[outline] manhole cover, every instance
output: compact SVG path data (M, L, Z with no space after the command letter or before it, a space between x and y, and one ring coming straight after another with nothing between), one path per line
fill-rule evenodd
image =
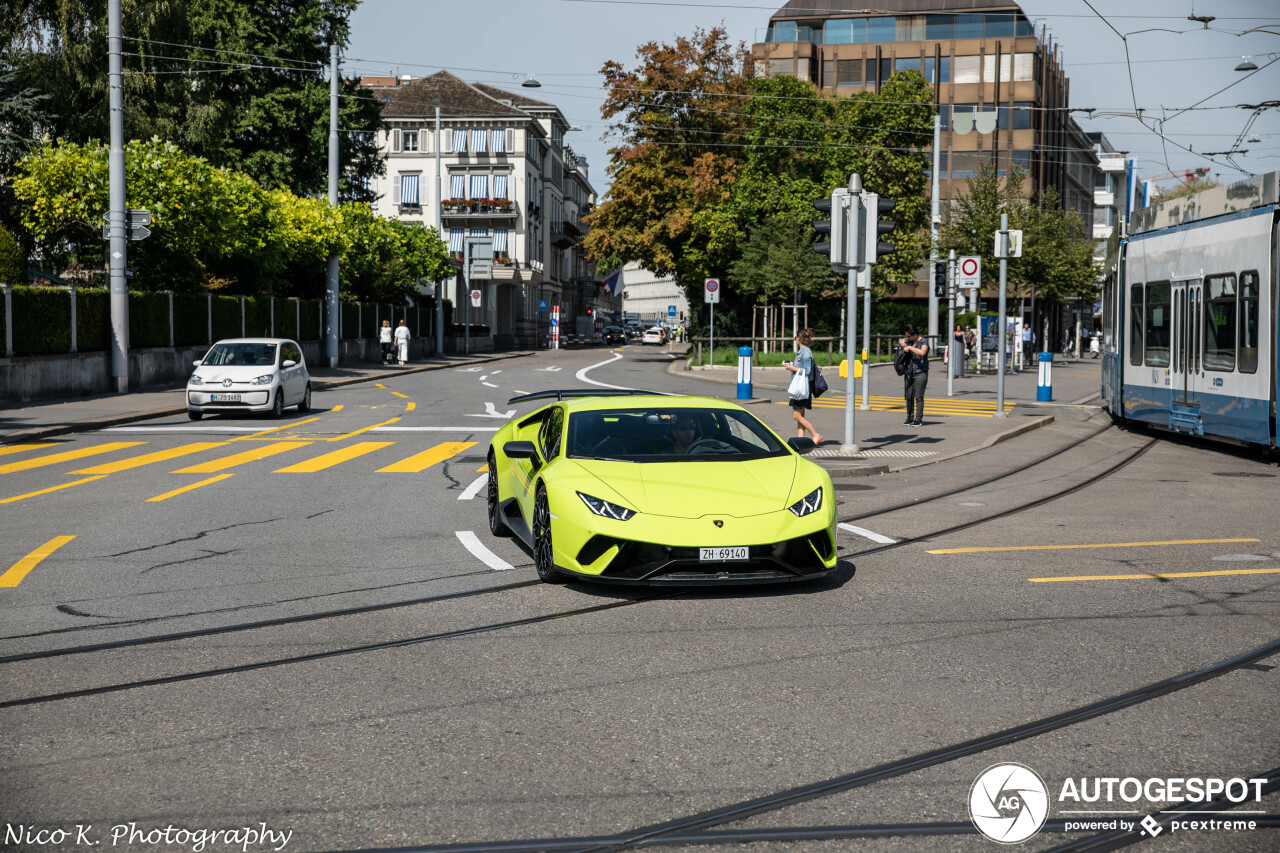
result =
M832 486L837 491L852 491L871 490L875 488L873 486L858 484L851 484L837 483Z
M1274 478L1276 474L1257 472L1215 472L1214 475L1224 477L1253 478Z

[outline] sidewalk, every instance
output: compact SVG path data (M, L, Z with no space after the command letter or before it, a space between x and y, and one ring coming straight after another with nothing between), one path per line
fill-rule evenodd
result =
M65 434L98 429L156 417L178 415L186 412L185 384L170 389L126 394L112 394L0 404L0 445L37 440ZM321 367L309 368L313 390L319 391L357 383L383 380L408 374L504 360L531 354L522 350L495 354L462 356L435 356L403 367L372 364L333 368Z
M870 475L918 467L980 450L1048 424L1065 415L1084 416L1097 409L1100 384L1100 362L1087 359L1053 363L1051 402L1037 402L1037 370L1005 374L1005 418L994 418L997 384L996 374L969 375L953 380L953 395L948 398L946 367L939 361L931 361L923 428L904 426L903 379L895 374L890 363L871 365L869 376L870 409L855 408L854 438L860 453L850 456L839 452L844 438L845 408L845 380L839 377L838 365L826 367L822 353L816 356L830 389L806 416L824 438L823 444L806 457L826 467L833 477ZM751 410L782 436L795 435L795 426L787 403L786 385L791 375L780 367L754 367ZM687 361L681 358L668 369L673 374L735 388L709 389L707 395L735 399L738 369L726 366L685 368ZM862 379L856 379L855 397L861 403Z

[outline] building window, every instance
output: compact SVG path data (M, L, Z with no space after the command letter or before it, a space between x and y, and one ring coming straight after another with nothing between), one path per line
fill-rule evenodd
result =
M496 255L506 255L508 248L508 229L495 229L493 233L493 250Z
M419 131L413 130L414 131L404 130L401 135L402 150L405 152L415 152L419 151Z
M895 37L896 20L893 15L867 18L867 39L868 43L889 42L894 41Z
M463 241L464 235L463 229L455 228L449 228L448 246L451 253L460 253L464 251Z
M795 61L791 58L773 59L768 60L768 70L769 76L795 76Z
M1017 82L1033 81L1034 55L1030 53L1020 53L1014 55L1013 80Z
M465 175L456 174L450 176L450 199L465 199Z
M415 207L419 206L418 188L419 184L419 175L400 175L400 206Z
M863 83L863 59L854 59L852 60L837 60L837 80L840 85L855 85Z
M493 179L493 198L498 199L508 199L508 177L505 175L496 175Z
M970 178L977 177L981 169L982 156L980 152L972 151L952 151L950 159L951 178Z
M827 59L822 61L822 77L821 84L823 88L832 88L835 84L835 60L831 59Z
M913 70L919 72L921 71L921 60L918 58L900 58L894 60L894 73Z
M927 15L925 37L929 40L950 40L954 38L955 28L955 15Z
M470 199L488 199L488 175L472 175L470 178Z
M839 44L852 43L859 44L867 42L866 18L854 18L852 19L834 19L826 22L823 41L827 44Z
M985 18L984 34L986 38L1008 38L1014 36L1014 13L1007 12L999 13L986 13Z
M984 16L980 14L956 14L955 19L955 39L973 39L982 38L984 33Z
M882 85L888 81L893 72L893 60L890 58L881 58L879 75L877 80L878 84Z
M983 57L975 56L956 56L954 60L954 71L953 80L956 84L981 83L981 66L980 61Z
M895 27L895 41L923 41L926 37L926 16L922 15L908 16L896 16Z

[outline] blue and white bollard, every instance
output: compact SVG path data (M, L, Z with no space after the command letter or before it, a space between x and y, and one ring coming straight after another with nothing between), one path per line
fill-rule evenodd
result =
M737 400L752 400L752 347L740 347L738 351L739 359L738 363L737 390Z
M1052 400L1052 352L1043 352L1039 354L1037 393L1037 401L1047 402Z

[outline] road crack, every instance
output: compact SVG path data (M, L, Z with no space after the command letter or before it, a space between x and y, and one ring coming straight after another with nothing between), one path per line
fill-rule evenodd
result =
M244 522L203 531L193 536L185 537L157 544L106 555L101 555L100 559L119 557L170 546L186 542L193 542L215 533L227 531L238 527L272 523L285 520L281 518L273 518L256 521Z

